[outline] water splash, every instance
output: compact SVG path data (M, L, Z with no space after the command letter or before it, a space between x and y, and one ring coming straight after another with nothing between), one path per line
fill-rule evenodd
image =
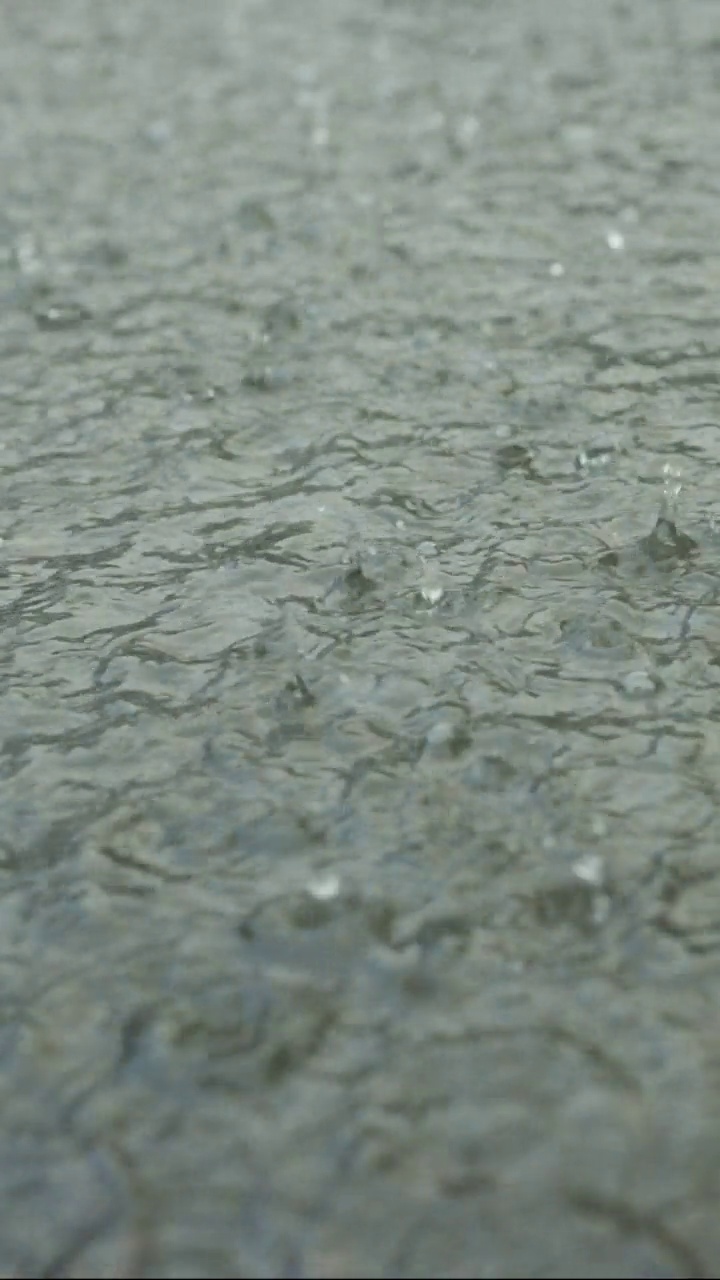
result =
M671 463L666 463L663 468L663 492L657 521L649 537L643 541L644 548L655 562L688 558L697 548L696 541L683 532L678 526L678 502L682 487L682 471Z

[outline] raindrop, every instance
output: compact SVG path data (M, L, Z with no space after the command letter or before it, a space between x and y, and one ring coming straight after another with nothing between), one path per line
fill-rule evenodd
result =
M335 872L327 872L311 880L306 886L308 894L316 901L325 902L331 901L339 896L341 885L340 877Z
M35 309L34 316L38 328L46 330L60 330L73 328L81 325L89 319L91 314L82 304L68 303L59 303Z
M438 603L442 598L444 594L443 588L438 585L424 584L421 588L421 595L425 601L431 605Z
M663 468L663 497L661 507L661 515L670 520L674 520L677 513L678 499L682 489L682 471L670 463L666 463Z
M575 469L582 473L586 473L604 469L610 464L614 456L618 451L617 447L611 442L598 442L598 443L581 447L575 457Z
M603 858L597 854L587 854L576 861L573 865L573 873L577 878L585 883L595 886L602 884L605 877Z

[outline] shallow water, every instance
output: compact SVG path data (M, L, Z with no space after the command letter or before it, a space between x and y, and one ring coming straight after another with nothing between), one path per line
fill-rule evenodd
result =
M178 2L61 0L0 8L0 441L3 641L0 868L2 940L0 1272L19 1276L276 1277L706 1277L720 1267L720 950L717 501L720 247L720 25L712 0L591 6L580 0L307 0Z

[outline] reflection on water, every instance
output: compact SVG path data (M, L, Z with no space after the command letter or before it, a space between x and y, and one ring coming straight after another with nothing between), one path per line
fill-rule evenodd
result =
M717 309L717 17L710 1L589 7L580 1L336 4L215 0L173 9L64 2L42 16L7 5L0 16L0 93L6 111L0 241L2 727L0 852L3 1018L0 1272L21 1276L701 1276L719 1265L716 1001L720 928L717 856Z

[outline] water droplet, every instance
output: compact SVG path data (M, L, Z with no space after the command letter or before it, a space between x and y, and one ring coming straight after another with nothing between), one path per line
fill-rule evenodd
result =
M496 450L495 457L498 464L501 469L508 472L516 470L524 471L527 475L533 472L533 453L526 447L520 443L504 445Z
M454 131L453 142L456 149L462 152L469 151L473 145L480 128L479 120L474 115L469 115L462 118L458 123Z
M598 887L604 881L604 865L602 857L597 854L588 854L575 861L572 868L575 876L583 882Z
M431 540L425 540L416 548L422 571L422 576L420 586L420 594L423 600L432 606L438 603L444 595L444 590L441 584L441 573L438 565L434 560L438 553L436 544ZM428 558L433 562L428 564Z
M308 893L314 900L324 902L331 901L339 896L341 885L340 877L335 872L327 872L310 881L306 887Z
M28 275L38 274L42 267L42 259L35 239L31 233L24 233L18 237L15 246L15 257L19 268L22 273Z

